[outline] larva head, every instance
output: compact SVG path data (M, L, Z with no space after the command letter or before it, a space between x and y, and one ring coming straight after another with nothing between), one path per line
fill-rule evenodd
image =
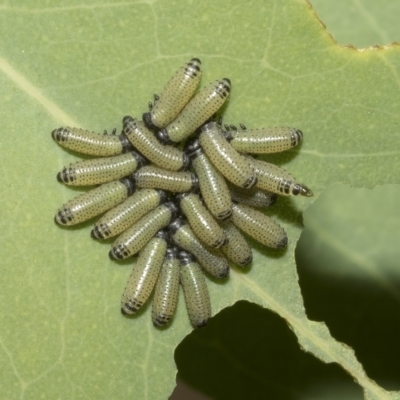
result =
M164 145L171 145L175 143L169 138L168 134L167 129L164 128L164 129L157 131L156 134L157 139Z
M171 237L175 235L179 230L182 227L187 224L186 221L181 218L177 218L174 220L168 225L167 230L170 236Z
M195 262L196 260L195 256L189 252L182 250L178 252L178 259L180 260L181 264L182 265L186 265L192 262Z
M131 151L131 153L136 160L138 165L137 169L138 169L150 163L149 162L143 155L142 155L137 151Z
M313 196L313 192L308 187L303 184L295 184L292 190L292 194L295 195L299 195L307 197L311 197Z
M176 219L178 217L179 213L179 209L175 203L171 201L164 203L164 206L168 208L171 212L171 221Z
M194 159L205 152L203 150L200 146L198 139L197 138L195 139L189 140L186 144L184 148L184 151L192 161Z
M128 192L128 196L132 195L135 190L136 187L135 182L128 178L124 178L119 181L124 184L127 188Z
M223 99L225 99L229 96L231 88L231 83L230 79L226 78L221 79L223 80L218 81L217 85L215 89L216 93Z

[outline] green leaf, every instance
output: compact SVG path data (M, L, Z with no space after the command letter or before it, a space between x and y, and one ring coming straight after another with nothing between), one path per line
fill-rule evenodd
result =
M100 244L89 239L90 223L74 229L61 229L52 222L55 211L64 201L80 193L56 183L55 174L65 165L77 159L78 155L64 151L51 140L50 131L62 125L79 126L98 131L120 125L121 118L129 113L139 117L154 93L158 93L177 67L195 55L202 60L204 72L201 85L226 76L232 80L233 91L224 115L227 123L243 122L249 127L285 125L300 127L306 136L302 148L268 158L292 172L300 180L312 188L317 198L326 187L337 182L372 188L377 185L399 183L398 84L399 46L365 51L338 47L327 33L308 4L302 0L275 1L261 0L243 3L229 1L108 3L104 2L57 2L38 0L1 5L0 50L2 136L0 142L2 152L1 207L2 256L0 342L2 387L0 391L3 398L129 398L152 399L168 397L175 384L174 348L191 331L182 296L172 326L163 330L153 329L148 307L132 320L120 316L120 297L133 263L115 264L107 258L109 244ZM337 362L363 386L368 398L395 398L367 378L351 350L333 339L325 325L306 319L293 253L302 228L302 212L313 203L311 199L281 199L269 213L283 225L290 239L288 249L282 253L266 249L254 243L255 255L252 267L246 273L233 268L229 281L222 283L208 281L214 314L243 298L275 311L290 324L303 348L325 362Z

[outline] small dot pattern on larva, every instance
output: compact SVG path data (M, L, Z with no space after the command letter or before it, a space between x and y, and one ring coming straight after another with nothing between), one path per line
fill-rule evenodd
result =
M237 186L247 188L247 189L251 188L256 184L257 180L254 168L250 165L249 161L237 152L226 140L223 136L219 127L216 122L211 122L202 127L202 131L199 137L199 144L213 164L225 178Z
M171 171L165 170L151 165L142 168L132 175L137 186L141 188L155 188L165 190L174 193L178 193L187 192L197 188L198 186L198 179L193 173L181 171L182 172Z
M168 202L151 211L134 224L118 237L117 240L113 243L112 248L109 253L109 258L116 260L121 260L132 256L139 252L154 235L158 231L168 225L172 219L176 217L178 211L174 203Z
M222 220L228 219L231 215L232 199L226 182L222 175L216 169L209 160L200 146L197 139L195 139L186 147L186 151L190 151L189 155L191 158L193 168L198 178L200 191L204 201L212 215L216 218Z
M193 254L204 270L214 277L220 279L226 278L229 274L229 266L227 261L223 254L217 250L209 248L202 244L188 224L183 220L179 218L170 224L168 228L171 240L175 244L179 247Z
M140 252L136 263L129 278L121 300L121 308L124 313L129 314L135 314L149 298L156 284L158 277L165 255L167 248L166 236L164 232L159 232L155 237L150 240Z
M214 248L219 248L227 244L227 239L224 232L209 212L202 202L198 194L192 193L184 193L176 196L177 202L182 213L186 216L193 231L200 240L207 245Z
M150 129L161 129L165 127L176 118L189 101L193 96L200 82L202 73L201 70L201 62L198 58L194 58L183 66L174 74L161 93L156 99L149 113L143 114L143 120Z
M127 179L117 181L113 181L102 185L78 196L62 205L55 217L56 222L61 225L74 225L88 220L106 211L122 202L132 193L131 184Z
M284 230L273 220L260 211L255 210L249 206L238 203L234 203L232 209L233 212L232 217L232 222L240 229L259 242L269 247L278 249L286 247L287 243L287 236Z
M80 153L90 155L102 157L113 156L127 152L132 150L132 147L126 137L121 135L117 136L113 134L109 135L105 132L105 134L101 134L82 129L66 127L57 129L52 132L52 137L57 143L66 148Z
M169 170L176 171L184 169L189 165L189 158L185 153L173 146L162 145L156 138L153 132L146 128L143 122L128 116L123 119L123 132L134 147L149 160L156 165L162 168Z
M130 152L128 153L116 156L80 161L70 164L57 174L57 179L59 181L72 186L85 186L96 185L120 179L131 174L146 161L135 152Z
M92 239L104 239L116 236L116 235L125 231L141 218L161 204L166 201L167 197L166 193L160 190L152 189L142 189L135 192L122 203L109 211L95 223L94 227L91 233Z
M228 239L228 243L221 250L229 260L238 265L243 267L251 263L253 257L251 248L246 240L239 230L231 221L221 221L220 223Z
M269 128L237 130L229 130L223 133L224 135L233 147L239 152L243 153L264 154L282 152L290 149L298 145L302 141L303 135L301 131L294 128L277 127L275 128Z
M221 279L228 279L230 272L228 261L239 266L233 273L237 273L252 262L252 239L272 248L283 249L287 244L287 236L282 227L265 213L281 196L312 196L312 191L306 186L297 182L290 173L278 166L253 158L250 154L274 153L289 150L303 141L303 134L298 128L270 128L248 129L241 123L240 128L227 124L222 130L222 117L214 116L226 102L231 93L231 81L226 78L213 82L196 93L202 73L200 59L193 58L175 73L147 111L123 118L121 134L100 134L77 128L60 128L52 131L52 137L59 145L76 152L98 157L68 165L57 175L59 182L75 186L100 185L70 200L60 207L54 219L59 225L74 225L105 213L95 224L91 232L92 239L115 238L108 256L116 262L140 253L122 296L121 308L122 314L134 314L148 301L153 291L152 318L155 327L162 327L171 323L178 303L179 291L182 286L190 322L195 329L206 325L211 316L211 304L205 276ZM297 156L300 150L296 149L291 156ZM249 243L243 233L251 237Z
M152 305L152 320L154 325L160 327L168 323L174 315L178 301L179 289L180 267L180 262L178 259L178 247L168 247L161 270L159 275L154 294Z
M182 111L176 119L164 129L158 132L158 137L160 141L167 143L177 143L186 139L198 128L220 109L229 96L231 84L230 80L226 78L212 83L199 92L188 104Z
M200 267L196 262L194 258L190 253L184 252L180 252L179 256L181 265L180 270L180 280L184 293L186 306L190 321L194 327L199 328L206 325L211 316L211 302L205 278Z

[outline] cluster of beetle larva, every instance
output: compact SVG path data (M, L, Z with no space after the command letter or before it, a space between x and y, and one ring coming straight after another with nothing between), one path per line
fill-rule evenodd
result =
M59 128L52 132L53 139L62 146L80 153L103 157L76 162L62 169L56 178L67 185L101 185L63 204L54 218L59 225L75 225L106 212L95 224L91 234L92 238L100 240L118 236L109 253L110 259L121 260L139 253L138 259L122 296L122 313L135 314L148 299L155 287L152 309L152 318L155 326L162 326L170 321L175 311L180 283L183 289L189 318L194 327L205 326L211 315L210 299L203 270L216 278L226 278L230 273L227 259L243 268L252 261L252 251L240 230L268 247L281 249L287 245L287 234L276 222L255 208L268 207L274 203L278 194L312 196L311 190L299 183L285 170L267 162L255 159L247 154L265 154L288 150L302 141L302 131L292 128L273 128L248 130L241 124L239 129L232 125L225 126L210 119L221 107L229 96L231 84L230 79L217 80L195 94L201 78L201 61L195 57L179 69L167 84L160 96L155 95L149 111L143 115L142 121L128 116L123 118L122 134L103 135L75 128ZM183 150L175 146L185 141Z

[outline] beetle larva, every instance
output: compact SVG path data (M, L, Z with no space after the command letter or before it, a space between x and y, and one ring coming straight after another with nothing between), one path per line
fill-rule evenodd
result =
M202 73L201 68L201 61L197 58L193 58L179 69L168 82L160 95L155 97L155 101L148 113L143 114L143 120L148 128L156 130L161 129L165 127L176 118L181 111L193 96L200 82Z
M177 117L165 128L157 132L156 135L161 142L167 144L177 143L186 139L199 127L220 109L229 95L230 91L231 83L229 79L226 78L212 83L203 89L191 100Z
M180 263L178 259L178 249L175 247L168 247L158 279L155 290L152 306L152 320L154 325L159 327L163 326L169 322L173 316L175 312L178 299L179 289Z
M256 208L268 207L272 205L276 202L277 198L277 194L261 190L256 188L248 189L244 189L229 183L228 182L228 187L233 201L246 204Z
M290 196L291 195L299 195L309 197L313 196L312 191L306 186L296 182L295 178L287 171L273 164L254 159L251 157L246 156L246 158L253 166L257 176L257 182L256 187L265 190L282 195Z
M209 273L216 278L226 278L229 274L229 266L225 257L219 252L213 249L207 248L200 242L188 224L180 218L178 218L170 224L168 228L171 240L178 246L187 251L194 254L201 266Z
M181 211L186 217L190 226L196 235L202 242L211 247L218 248L227 244L227 239L224 232L203 204L198 194L192 193L183 193L176 196L175 198L179 206Z
M182 151L172 146L167 146L160 143L155 137L153 132L146 128L143 122L126 115L123 119L123 131L125 135L134 147L149 160L156 165L162 168L175 171L185 169L189 164L189 157Z
M242 267L246 266L251 262L253 257L251 248L246 240L239 230L231 221L221 221L220 223L228 239L228 244L221 248L222 251L229 260L238 265Z
M71 150L84 154L102 157L113 156L133 150L132 146L124 135L115 136L115 134L109 135L105 132L103 135L83 129L67 127L65 128L61 127L52 131L52 138L60 145Z
M126 258L132 256L142 249L155 234L159 230L167 226L172 219L176 218L178 211L176 205L172 202L168 202L159 206L145 215L119 236L113 244L108 256L112 259L117 260L121 260Z
M70 200L61 206L55 217L55 222L61 225L74 225L88 220L108 210L122 202L133 193L133 187L132 182L128 179L120 179L122 180L106 183L96 188L82 194Z
M220 128L217 123L213 121L202 126L199 138L199 143L202 148L213 164L225 178L237 186L249 189L255 185L257 181L257 178L254 169L246 158L239 154L227 141L222 134Z
M124 202L109 211L95 223L93 230L91 232L92 239L106 239L115 236L129 228L132 225L149 212L167 200L167 195L164 191L155 189L142 189L137 191L131 196L127 198Z
M140 252L136 263L129 278L122 297L121 304L121 311L125 314L133 314L137 312L149 298L157 281L167 248L166 233L160 230L144 247Z
M196 328L201 328L207 324L211 316L211 303L206 281L203 272L195 260L192 254L183 251L179 253L180 265L180 280L184 293L185 301L188 314L191 324Z
M240 203L233 203L232 210L233 211L231 221L240 229L259 242L269 247L278 249L286 247L288 241L287 236L282 227L269 217L259 211L255 210L251 207Z
M80 161L70 164L57 174L57 181L73 186L87 186L100 184L120 179L129 175L130 175L147 162L144 158L135 151L124 154L115 156Z
M225 137L236 150L242 153L264 154L282 152L290 149L298 145L303 140L303 135L301 131L295 128L283 127L252 129L247 130L245 126L241 124L242 131L231 125L225 127L229 129L223 133Z
M156 188L176 193L178 193L190 191L198 187L198 180L195 174L188 172L182 172L170 171L150 165L142 168L133 174L132 178L136 183L138 187L145 188Z
M222 176L215 168L204 153L197 139L194 139L186 144L185 150L190 158L194 169L198 178L200 190L204 201L210 211L215 218L224 220L230 217L232 212L231 209L232 204L230 192L224 178Z

